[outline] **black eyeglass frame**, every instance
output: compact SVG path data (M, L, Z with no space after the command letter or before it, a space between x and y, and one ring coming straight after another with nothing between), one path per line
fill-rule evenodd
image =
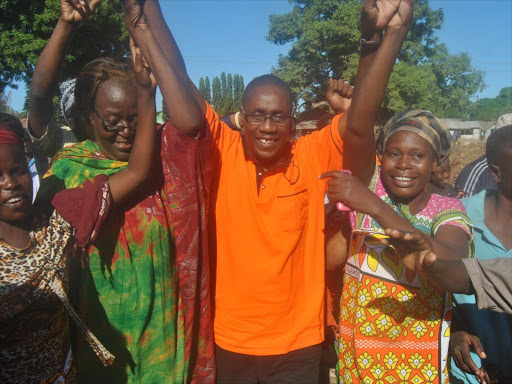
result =
M288 125L293 117L292 115L275 114L273 115L264 115L260 114L250 115L246 113L242 106L242 112L246 119L249 124L255 127L261 126L269 118L274 126L279 127L284 127ZM284 122L275 121L275 118L284 118L287 120ZM253 119L255 118L259 119L263 118L262 122L255 122Z
M103 128L106 132L113 133L120 132L124 130L124 129L128 129L134 132L136 131L137 124L137 120L134 121L134 125L133 127L128 125L121 125L107 124L99 113L94 109L93 112L95 114Z

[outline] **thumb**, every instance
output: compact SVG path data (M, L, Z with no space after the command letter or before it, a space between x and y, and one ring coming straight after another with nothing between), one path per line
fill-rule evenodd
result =
M425 267L429 267L433 265L437 259L436 253L430 252L425 256L423 263Z
M479 356L479 357L483 359L487 358L487 356L484 350L480 340L478 337L473 335L471 338L472 345L474 346L475 351Z

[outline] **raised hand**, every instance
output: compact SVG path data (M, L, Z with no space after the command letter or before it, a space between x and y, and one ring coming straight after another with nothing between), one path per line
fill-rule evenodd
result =
M153 91L156 89L157 83L156 79L142 54L142 51L136 45L132 38L130 38L130 48L134 69L137 85L141 87L150 89Z
M410 25L412 18L413 0L365 0L363 6L361 18L362 24L362 33L363 37L370 37L376 34L380 34L386 27L391 28L396 28Z
M91 0L90 2L87 0L61 0L61 19L71 24L78 24L86 20L93 13L97 6L102 0Z
M386 229L385 232L389 237L389 239L381 239L381 243L385 245L393 245L401 258L404 265L409 269L416 272L423 272L434 264L438 257L434 253L432 245L427 236L418 231L412 232L407 232L395 229Z
M125 22L129 31L133 32L134 29L138 27L139 28L145 29L148 25L147 21L144 15L143 10L145 0L124 0L125 17Z
M394 29L404 29L408 30L411 25L413 17L413 0L401 0L397 11L393 17L390 21L387 26L387 31Z
M350 107L351 103L351 99L354 88L347 82L342 79L337 80L335 79L329 79L329 83L328 88L326 94L326 98L329 104L337 115L346 112Z

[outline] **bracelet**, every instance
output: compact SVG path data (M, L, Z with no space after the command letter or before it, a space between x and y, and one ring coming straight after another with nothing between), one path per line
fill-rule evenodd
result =
M373 40L369 40L362 38L360 40L360 48L361 46L360 53L362 55L364 55L376 52L380 46L382 41L380 35L377 39Z

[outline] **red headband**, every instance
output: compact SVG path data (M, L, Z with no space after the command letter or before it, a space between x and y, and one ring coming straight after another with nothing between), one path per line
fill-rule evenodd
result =
M16 145L23 149L24 151L24 145L23 140L19 138L19 136L15 133L11 131L6 129L4 125L0 124L0 144L11 144Z

